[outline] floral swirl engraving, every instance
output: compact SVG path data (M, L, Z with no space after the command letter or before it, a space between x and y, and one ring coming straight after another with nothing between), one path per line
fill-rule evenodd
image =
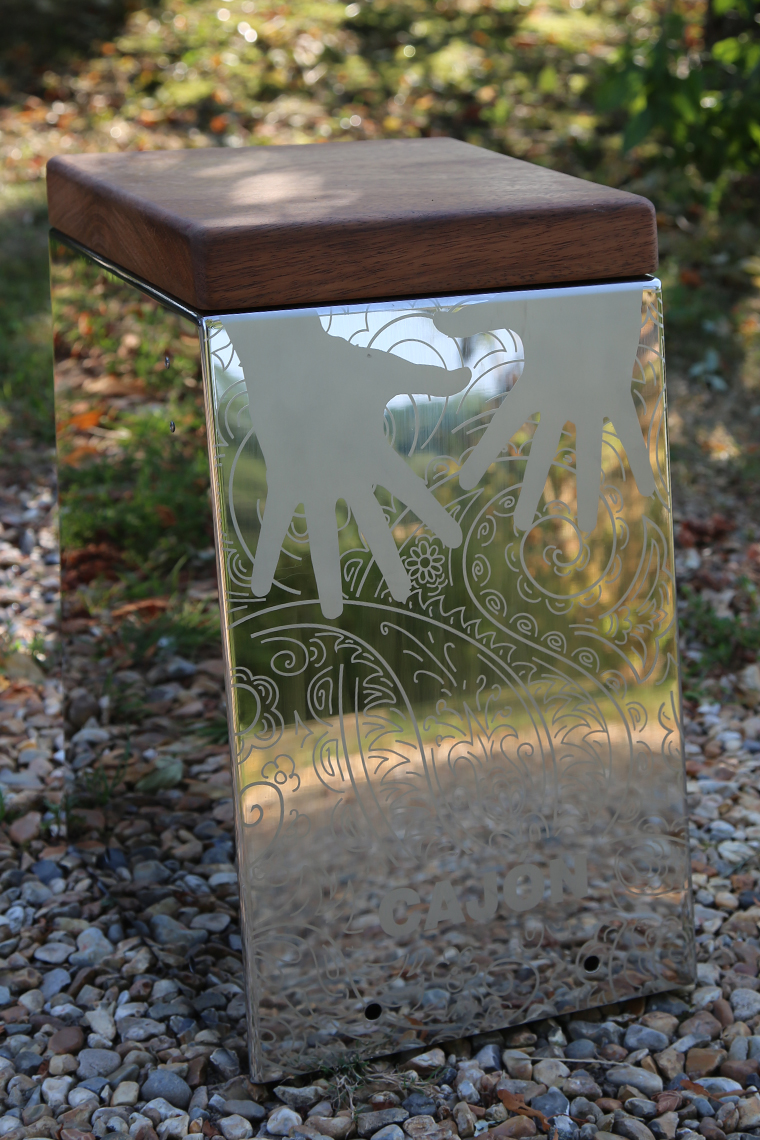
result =
M463 389L438 396L390 391L376 425L393 471L403 462L422 501L432 499L463 535L460 547L443 539L395 486L374 485L372 494L409 585L407 594L388 582L372 535L348 493L334 511L342 614L327 619L310 558L314 529L307 505L292 501L269 594L259 597L251 583L272 493L266 442L249 404L250 389L222 321L207 323L226 621L238 771L238 814L249 977L256 1006L253 1065L260 1080L336 1063L348 1050L366 1057L647 993L691 980L692 956L685 888L688 865L675 648L674 601L664 409L661 303L657 287L641 285L641 342L620 390L632 402L654 481L654 495L642 495L631 470L632 423L604 423L598 434L602 477L592 484L575 422L558 423L521 396L530 414L471 487L459 477L502 409L531 381L531 338L504 327L459 338L438 328L473 302L471 298L339 307L317 313L329 350L387 354L406 369L470 370ZM327 430L335 406L313 417L315 455L337 445ZM595 527L581 527L579 500L599 504ZM531 495L539 507L526 522L519 513ZM566 350L583 358L582 328ZM369 1002L383 1008L377 1022L363 1016ZM541 425L557 429L554 452ZM293 315L280 315L281 337Z

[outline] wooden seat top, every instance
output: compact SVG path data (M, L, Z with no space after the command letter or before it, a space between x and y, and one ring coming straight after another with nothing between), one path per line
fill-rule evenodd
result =
M449 138L302 145L78 155L51 159L46 170L51 224L58 231L202 313L465 292L633 277L654 272L658 263L654 207L643 197L598 185Z

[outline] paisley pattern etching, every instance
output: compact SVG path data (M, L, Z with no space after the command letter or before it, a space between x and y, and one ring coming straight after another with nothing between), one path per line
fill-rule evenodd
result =
M226 605L238 776L238 824L252 1011L253 1065L258 1078L310 1071L347 1053L370 1056L685 983L694 970L686 889L688 869L676 667L672 554L665 438L661 307L657 288L642 288L642 333L631 382L657 488L650 499L639 495L613 425L604 427L600 521L591 533L579 530L575 506L576 441L572 423L566 424L533 526L521 531L513 523L539 419L531 416L471 491L457 481L462 461L521 376L531 346L505 329L460 341L442 337L431 320L443 301L347 308L319 313L325 333L422 363L471 368L472 382L455 397L395 397L385 409L386 439L463 529L462 546L448 547L402 502L378 485L375 492L412 586L406 602L395 601L349 507L337 504L343 612L334 622L324 619L311 567L309 533L302 509L290 521L270 593L262 599L251 594L252 569L267 496L266 471L238 362L222 324L207 320L208 376L215 419L220 537L226 568ZM363 1017L370 1001L383 1006L379 1021Z

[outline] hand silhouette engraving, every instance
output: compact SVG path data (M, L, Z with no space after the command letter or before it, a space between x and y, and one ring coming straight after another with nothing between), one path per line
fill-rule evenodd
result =
M248 392L251 420L265 460L268 492L250 583L255 596L265 597L271 589L283 541L299 503L305 510L312 562L322 611L326 618L338 618L343 608L336 504L340 498L347 502L391 593L398 602L406 601L412 587L374 489L379 484L408 506L447 546L456 547L462 542L461 528L384 437L383 412L392 397L410 392L447 397L465 388L471 370L412 364L383 351L351 345L325 332L316 314L222 321L242 366Z
M524 342L525 366L521 378L496 411L486 431L460 469L460 484L465 491L476 487L491 464L529 417L540 412L540 422L532 439L524 480L514 519L519 530L531 528L566 421L576 424L576 469L578 524L587 533L596 527L599 506L604 420L610 419L625 450L640 494L648 496L656 490L650 463L631 393L632 372L640 338L641 292L634 289L588 294L475 303L452 311L435 313L434 321L439 330L452 337L467 337L492 329L507 327L518 333Z

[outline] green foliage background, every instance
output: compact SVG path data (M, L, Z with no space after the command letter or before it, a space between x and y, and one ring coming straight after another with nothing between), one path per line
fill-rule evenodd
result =
M44 193L44 164L52 154L88 151L257 145L445 135L643 194L657 206L666 308L672 454L676 502L738 515L741 529L760 488L760 225L760 5L752 0L354 0L163 0L5 0L0 62L0 448L33 462L53 440ZM114 488L83 487L92 508L113 510ZM175 513L187 507L181 487Z
M49 439L42 228L44 163L52 154L97 150L259 145L443 134L649 195L658 206L671 331L688 326L689 338L675 341L675 363L698 367L712 348L719 366L702 366L700 383L719 388L741 370L741 358L760 356L758 329L740 304L754 289L760 149L760 7L751 0L363 0L347 4L333 0L173 0L145 6L133 0L7 0L0 56L0 151L3 167L0 231L0 363L6 423ZM738 338L729 344L703 327L718 307Z

